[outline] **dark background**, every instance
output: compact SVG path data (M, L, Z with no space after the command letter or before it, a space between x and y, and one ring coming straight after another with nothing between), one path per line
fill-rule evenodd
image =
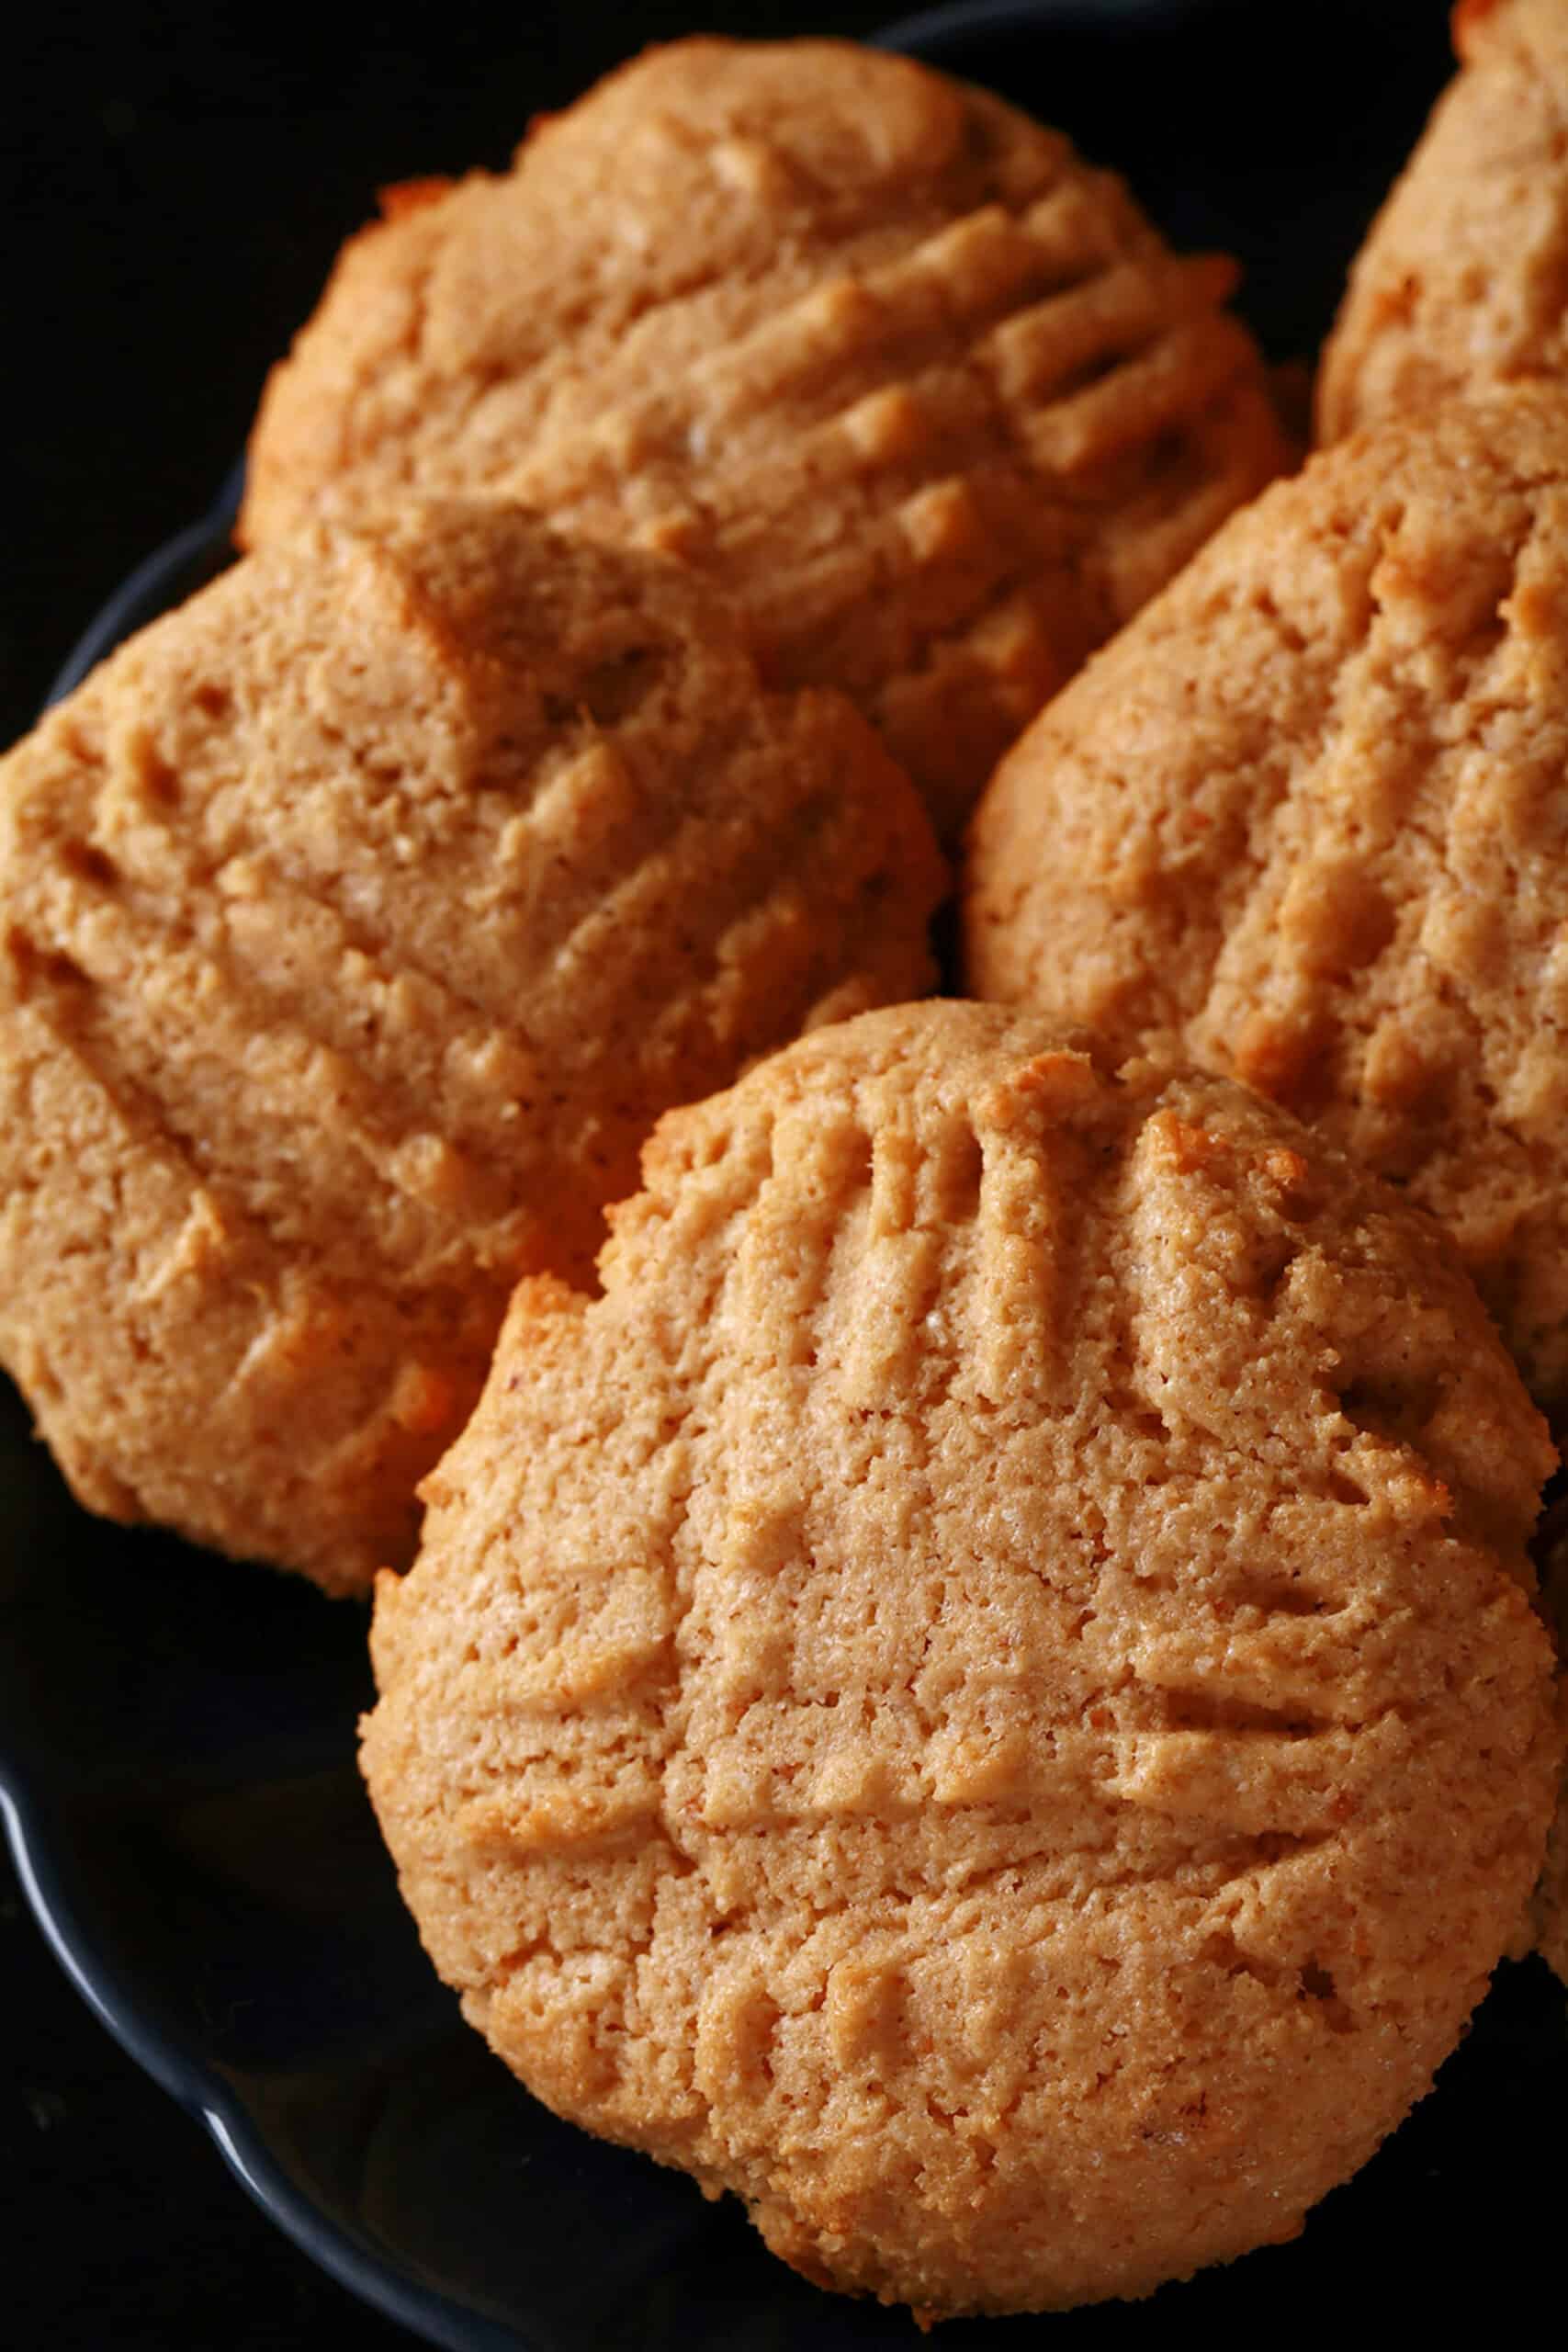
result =
M897 10L882 5L611 5L596 0L551 8L183 9L129 5L107 16L68 1L10 32L0 104L0 252L4 252L0 481L6 533L0 605L0 744L23 731L81 627L135 560L208 505L242 447L264 373L313 303L335 247L371 210L376 187L406 176L503 164L534 113L558 107L644 41L696 28L754 34L867 30ZM0 2303L0 2340L14 2352L105 2347L391 2347L409 2340L314 2270L248 2202L199 2129L141 2075L96 2023L50 1957L5 1863L0 1863L0 2203L7 2257ZM1325 191L1351 181L1375 194L1446 70L1443 5L1293 7L1281 0L1192 0L1211 39L1224 17L1272 22L1278 47L1238 54L1235 106L1263 194L1278 156L1322 153ZM1164 93L1130 49L1122 80L1103 94L1107 117L1157 126ZM1394 49L1349 36L1381 15Z

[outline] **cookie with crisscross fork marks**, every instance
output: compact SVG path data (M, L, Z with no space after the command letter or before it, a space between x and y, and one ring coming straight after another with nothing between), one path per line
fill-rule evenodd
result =
M953 833L1002 749L1063 680L1287 458L1254 345L1223 306L1236 272L1224 256L1174 256L1117 182L1005 104L905 59L829 41L753 45L707 40L651 51L532 133L511 173L419 195L346 247L321 306L270 382L253 438L243 533L253 545L310 511L431 489L514 493L596 535L671 551L723 582L746 608L764 662L778 682L833 684L852 694L922 788L941 832Z
M523 1271L589 1269L605 1204L635 1182L637 1147L661 1110L706 1092L804 1027L929 985L926 926L944 876L918 797L850 704L831 693L767 694L716 592L660 558L570 544L524 511L500 503L412 507L375 534L315 526L246 562L123 649L0 765L0 1350L83 1501L117 1518L156 1520L224 1550L299 1566L331 1588L353 1588L412 1549L416 1486L475 1400L511 1284Z
M998 1008L947 1002L871 1014L785 1049L722 1097L663 1120L644 1158L646 1192L615 1212L597 1299L547 1281L520 1287L476 1417L432 1479L424 1547L408 1578L378 1585L374 1642L380 1700L365 1730L368 1783L428 1949L498 2052L558 2111L742 2195L772 2247L822 2281L942 2312L1045 2307L1128 2293L1296 2231L1308 2206L1362 2160L1427 2086L1516 1928L1542 1854L1558 1761L1551 1641L1533 1609L1525 1544L1551 1451L1511 1364L1437 1228L1281 1112L1223 1079L1110 1069L1078 1039Z
M1540 1405L1568 1424L1568 397L1524 389L1383 428L1327 451L1233 522L1031 729L998 772L975 820L965 912L967 978L976 992L1108 1027L1130 1051L1154 1043L1242 1078L1312 1120L1446 1223Z

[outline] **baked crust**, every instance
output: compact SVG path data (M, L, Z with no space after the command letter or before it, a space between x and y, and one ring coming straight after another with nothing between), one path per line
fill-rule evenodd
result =
M546 1281L519 1288L479 1408L431 1481L424 1548L407 1579L378 1582L373 1641L379 1702L364 1727L367 1781L426 1947L494 2048L556 2111L742 2195L770 2246L819 2281L942 2312L1045 2308L1127 2294L1297 2231L1310 2204L1361 2162L1429 2083L1517 1927L1540 1864L1560 1760L1551 1651L1523 1548L1551 1450L1497 1339L1435 1227L1284 1114L1223 1079L1130 1068L1034 1016L953 1002L873 1013L771 1057L731 1092L664 1119L645 1156L645 1192L616 1211L599 1298Z

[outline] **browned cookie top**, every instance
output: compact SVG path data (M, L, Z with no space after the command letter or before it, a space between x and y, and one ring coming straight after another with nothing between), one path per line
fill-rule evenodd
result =
M350 1588L412 1549L415 1483L456 1431L478 1391L511 1283L525 1269L586 1272L601 1234L601 1207L634 1182L639 1141L664 1107L707 1091L810 1023L916 992L931 978L925 932L942 871L915 792L850 705L832 694L767 695L714 591L655 556L569 545L524 511L498 503L411 508L372 532L315 526L253 559L130 643L0 765L0 1349L83 1500Z
M1419 414L1450 393L1535 378L1568 382L1568 8L1562 0L1461 0L1453 25L1463 69L1446 93L1355 262L1348 294L1323 358L1317 395L1318 432L1325 442L1395 414Z
M1220 308L1235 277L1226 259L1171 255L1117 180L1084 166L1065 141L992 98L904 59L831 41L750 45L699 39L649 52L533 133L508 175L478 175L364 232L346 248L318 311L270 382L253 441L243 533L254 545L309 513L429 487L514 493L598 535L673 551L723 582L745 605L768 669L779 681L838 684L855 697L923 788L941 831L953 831L1005 744L1088 653L1174 571L1230 509L1281 468L1285 455L1251 340Z
M1550 1641L1531 1605L1524 1545L1551 1450L1502 1348L1437 1228L1280 1111L1221 1079L1108 1067L1038 1017L953 1002L897 1009L818 1033L656 1130L641 1195L616 1211L597 1299L546 1281L520 1287L478 1413L431 1481L424 1547L409 1578L378 1586L366 1763L373 1796L429 1951L497 2050L557 2111L742 2194L773 2248L826 2282L942 2312L1044 2307L1127 2293L1295 2231L1308 2205L1359 2164L1427 2086L1517 1923L1540 1861L1558 1763Z
M1447 1223L1539 1399L1557 1417L1568 1407L1568 397L1524 389L1343 444L1257 502L1058 698L1003 764L975 820L966 911L967 970L976 991L1110 1026L1128 1047L1158 1040L1208 1066L1232 1071L1310 1117Z

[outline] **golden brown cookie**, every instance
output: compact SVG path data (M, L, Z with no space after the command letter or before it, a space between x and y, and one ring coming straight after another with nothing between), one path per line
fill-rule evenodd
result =
M1111 1027L1127 1048L1153 1042L1246 1080L1312 1119L1447 1223L1539 1399L1559 1419L1568 1413L1568 881L1562 780L1568 763L1568 399L1524 390L1344 444L1258 501L1056 701L1003 763L977 814L971 846L964 953L974 991Z
M638 1143L664 1107L706 1092L804 1027L928 985L927 926L942 872L918 797L848 702L821 692L764 696L731 621L707 585L651 555L569 545L524 511L497 503L409 509L371 533L315 526L253 559L130 643L0 764L0 1350L82 1501L116 1518L160 1521L220 1549L291 1565L342 1590L412 1550L416 1486L477 1396L510 1286L522 1271L590 1267L604 1205L635 1182Z
M508 175L473 175L432 201L427 189L346 247L319 310L268 386L252 444L243 535L254 546L313 511L429 488L513 493L598 536L666 549L714 576L744 604L771 675L850 691L923 789L941 831L953 833L1000 752L1058 684L1287 458L1250 337L1220 308L1236 276L1228 259L1172 255L1118 182L999 101L901 58L829 41L750 45L700 39L650 52L533 132Z
M1454 16L1455 41L1463 69L1450 85L1357 258L1339 317L1323 356L1317 395L1318 436L1325 442L1395 415L1421 413L1447 395L1538 377L1568 384L1568 12L1562 0L1464 0Z
M818 2280L942 2312L1050 2307L1125 2294L1296 2232L1309 2205L1363 2160L1431 2081L1518 1920L1540 1864L1559 1760L1550 1640L1532 1607L1525 1543L1551 1451L1510 1364L1438 1229L1281 1112L1223 1080L1109 1067L1036 1016L942 1003L896 1009L817 1034L656 1130L640 1195L615 1212L598 1299L546 1280L520 1286L475 1419L431 1480L424 1546L408 1580L379 1582L373 1642L380 1698L364 1734L369 1786L429 1951L495 2049L555 2110L743 2196L771 2247Z

